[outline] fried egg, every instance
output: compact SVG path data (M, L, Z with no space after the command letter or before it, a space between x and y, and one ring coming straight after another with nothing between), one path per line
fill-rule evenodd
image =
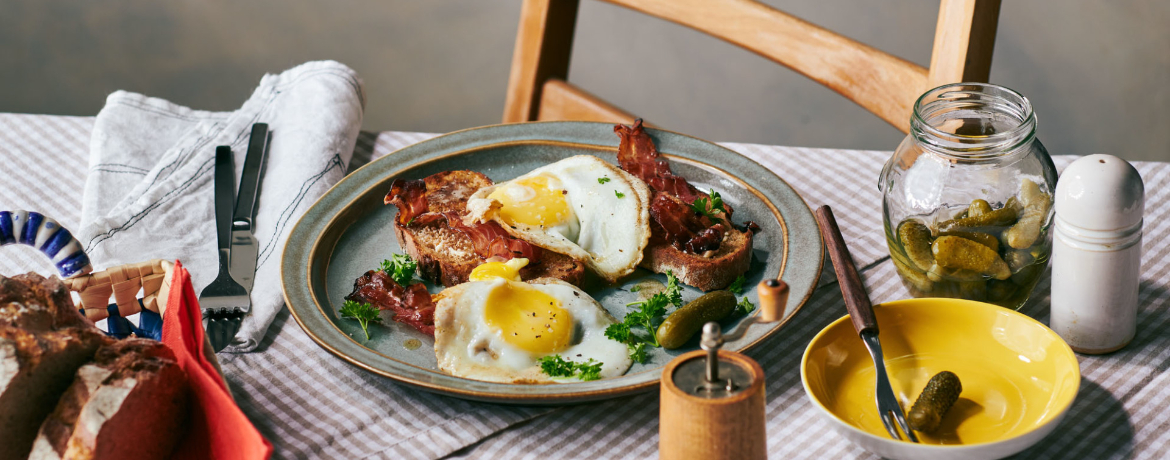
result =
M473 222L496 221L512 235L540 247L581 260L596 273L611 283L635 270L650 237L649 216L650 190L641 180L594 156L580 154L536 169L515 179L479 189L468 200L468 221Z
M591 359L602 363L600 378L609 378L623 375L632 364L626 345L605 337L604 330L617 321L585 292L565 282L550 278L543 278L524 283L501 277L490 277L484 281L471 281L446 289L437 295L435 318L435 351L438 367L451 375L485 381L507 383L551 383L579 380L575 378L552 378L542 372L538 360L544 356L558 355L567 360L584 363Z

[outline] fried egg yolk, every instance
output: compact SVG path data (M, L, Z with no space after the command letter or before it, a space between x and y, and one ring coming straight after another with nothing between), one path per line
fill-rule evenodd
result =
M501 205L499 212L501 219L510 224L519 224L550 227L560 225L570 220L574 215L565 195L565 190L558 179L547 176L539 175L512 182L493 191L488 198L498 201Z
M469 281L486 281L496 278L501 278L512 281L522 281L519 273L521 269L527 265L529 261L525 258L514 258L504 262L494 261L486 262L475 267L469 275Z
M574 330L574 321L569 311L561 307L560 302L553 297L524 283L513 282L509 281L491 291L485 302L484 319L489 327L499 330L507 343L534 354L548 354L557 353L570 346Z

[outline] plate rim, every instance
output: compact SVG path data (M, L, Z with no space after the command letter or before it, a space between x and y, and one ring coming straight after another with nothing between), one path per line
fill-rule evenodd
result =
M284 259L293 241L292 236L303 229L304 220L321 200L362 170L384 161L403 151L425 143L437 142L469 132L509 127L543 125L603 125L609 128L613 123L577 121L541 121L533 122L495 124L468 128L443 134L402 147L368 163L348 174L332 186L298 218L283 246L280 273L283 298L297 324L317 345L346 362L372 373L424 391L477 401L512 404L544 405L582 403L647 392L660 384L662 367L647 372L659 371L659 375L648 381L608 388L549 394L503 394L437 384L420 380L379 368L339 349L326 339L318 336L306 323L290 298L288 283L296 281ZM738 351L745 352L753 349L775 334L792 320L808 302L818 285L825 261L823 240L818 231L814 241L816 246L816 270L807 291L787 317L753 341L743 345ZM812 216L811 208L797 190L773 171L741 153L710 141L673 131L655 128L646 128L652 134L656 132L700 142L736 155L768 176L765 180L782 183L801 203L797 210ZM525 139L514 138L467 146L443 156L451 156L504 144L531 142L568 145L608 150L604 145L549 139L538 132ZM790 241L787 219L781 217L779 222L784 232L784 249L779 276L783 277L789 261ZM697 160L663 153L679 160L690 162L701 168L713 168L724 175L746 183L720 166ZM315 311L342 336L349 337L326 316L320 304L314 300ZM303 271L306 278L299 280L311 297L312 269L306 265ZM779 216L779 209L752 187L747 188L759 198ZM309 245L308 260L321 247L315 240ZM321 229L327 231L339 213L335 212ZM350 338L357 346L384 357L381 353L357 342ZM406 169L418 166L420 161L400 165L398 169ZM352 206L354 199L341 208ZM320 236L318 232L310 236ZM408 363L401 364L418 367Z

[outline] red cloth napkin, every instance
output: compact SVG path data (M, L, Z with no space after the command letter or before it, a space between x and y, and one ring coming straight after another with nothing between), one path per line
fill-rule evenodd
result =
M207 358L201 312L189 273L177 260L173 269L171 285L163 319L162 342L172 348L181 366L187 373L192 390L192 402L186 435L175 449L172 459L260 460L268 459L272 452L272 445L264 439L235 403L217 369Z

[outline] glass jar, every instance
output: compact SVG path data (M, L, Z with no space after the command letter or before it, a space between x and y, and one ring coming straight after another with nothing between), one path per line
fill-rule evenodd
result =
M1052 241L1049 230L1053 214L1052 198L1057 178L1056 168L1036 134L1036 118L1029 100L1013 90L992 84L960 83L938 87L923 94L914 105L910 132L886 164L877 184L883 193L884 226L890 254L904 284L915 297L953 297L988 302L1017 310L1026 302L1048 262Z

